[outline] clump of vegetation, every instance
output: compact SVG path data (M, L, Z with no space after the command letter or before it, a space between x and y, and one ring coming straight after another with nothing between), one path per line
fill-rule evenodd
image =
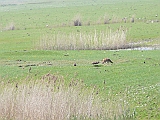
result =
M111 19L112 23L121 23L121 19L114 15L113 15Z
M31 80L27 78L26 80L19 83L7 83L1 79L0 86L0 119L28 119L32 120L39 119L49 120L76 119L78 120L83 119L117 119L121 118L134 117L134 113L128 112L129 108L129 105L126 100L125 96L120 96L114 97L110 92L103 97L98 89L94 86L87 87L82 81L73 80L67 84L63 77L57 76L50 74L45 74L41 79L37 80Z
M13 22L9 24L5 27L5 30L15 30L15 25Z
M73 18L74 26L82 26L81 17L82 16L78 15Z
M38 44L37 42L36 45L38 49L47 50L89 50L99 50L114 49L118 49L127 47L126 36L127 31L125 28L121 27L115 31L113 31L109 28L105 30L107 31L100 31L94 30L94 32L87 32L89 33L79 31L78 33L72 33L68 34L62 33L56 33L53 35L48 34L41 37Z
M80 19L76 19L74 22L74 26L81 26L82 24L81 25L81 20Z

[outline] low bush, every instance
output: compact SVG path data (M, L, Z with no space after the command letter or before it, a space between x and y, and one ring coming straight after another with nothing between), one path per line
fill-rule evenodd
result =
M74 26L82 26L81 17L82 16L78 15L73 18Z

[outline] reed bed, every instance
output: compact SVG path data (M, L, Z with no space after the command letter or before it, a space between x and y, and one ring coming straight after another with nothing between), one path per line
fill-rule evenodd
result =
M28 119L31 120L68 120L73 119L77 120L84 119L120 119L129 118L133 117L133 114L129 112L129 105L126 100L126 96L120 96L114 97L109 91L105 96L101 94L97 87L93 86L87 86L81 81L73 80L67 84L63 77L57 76L50 74L46 74L42 78L38 80L34 80L28 78L18 83L12 82L4 82L4 80L1 80L0 85L0 119L24 120Z
M46 34L40 37L40 39L35 45L37 49L44 50L98 50L119 49L128 47L127 44L126 39L126 35L127 31L125 28L121 27L114 31L109 28L104 31L100 31L94 30L94 32L87 32L89 33L79 31L79 32L74 33L70 33L68 34L59 32L52 35L50 34Z

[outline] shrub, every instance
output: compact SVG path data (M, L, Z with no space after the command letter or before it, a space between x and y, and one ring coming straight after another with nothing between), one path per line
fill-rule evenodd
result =
M78 19L74 21L74 26L81 26L82 25L80 19Z
M75 16L73 20L74 24L74 26L82 26L81 17L82 16L79 15Z

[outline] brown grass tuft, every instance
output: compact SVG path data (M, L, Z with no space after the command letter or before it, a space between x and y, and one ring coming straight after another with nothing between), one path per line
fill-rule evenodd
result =
M9 23L5 28L5 30L15 30L15 25L12 21L12 23Z

